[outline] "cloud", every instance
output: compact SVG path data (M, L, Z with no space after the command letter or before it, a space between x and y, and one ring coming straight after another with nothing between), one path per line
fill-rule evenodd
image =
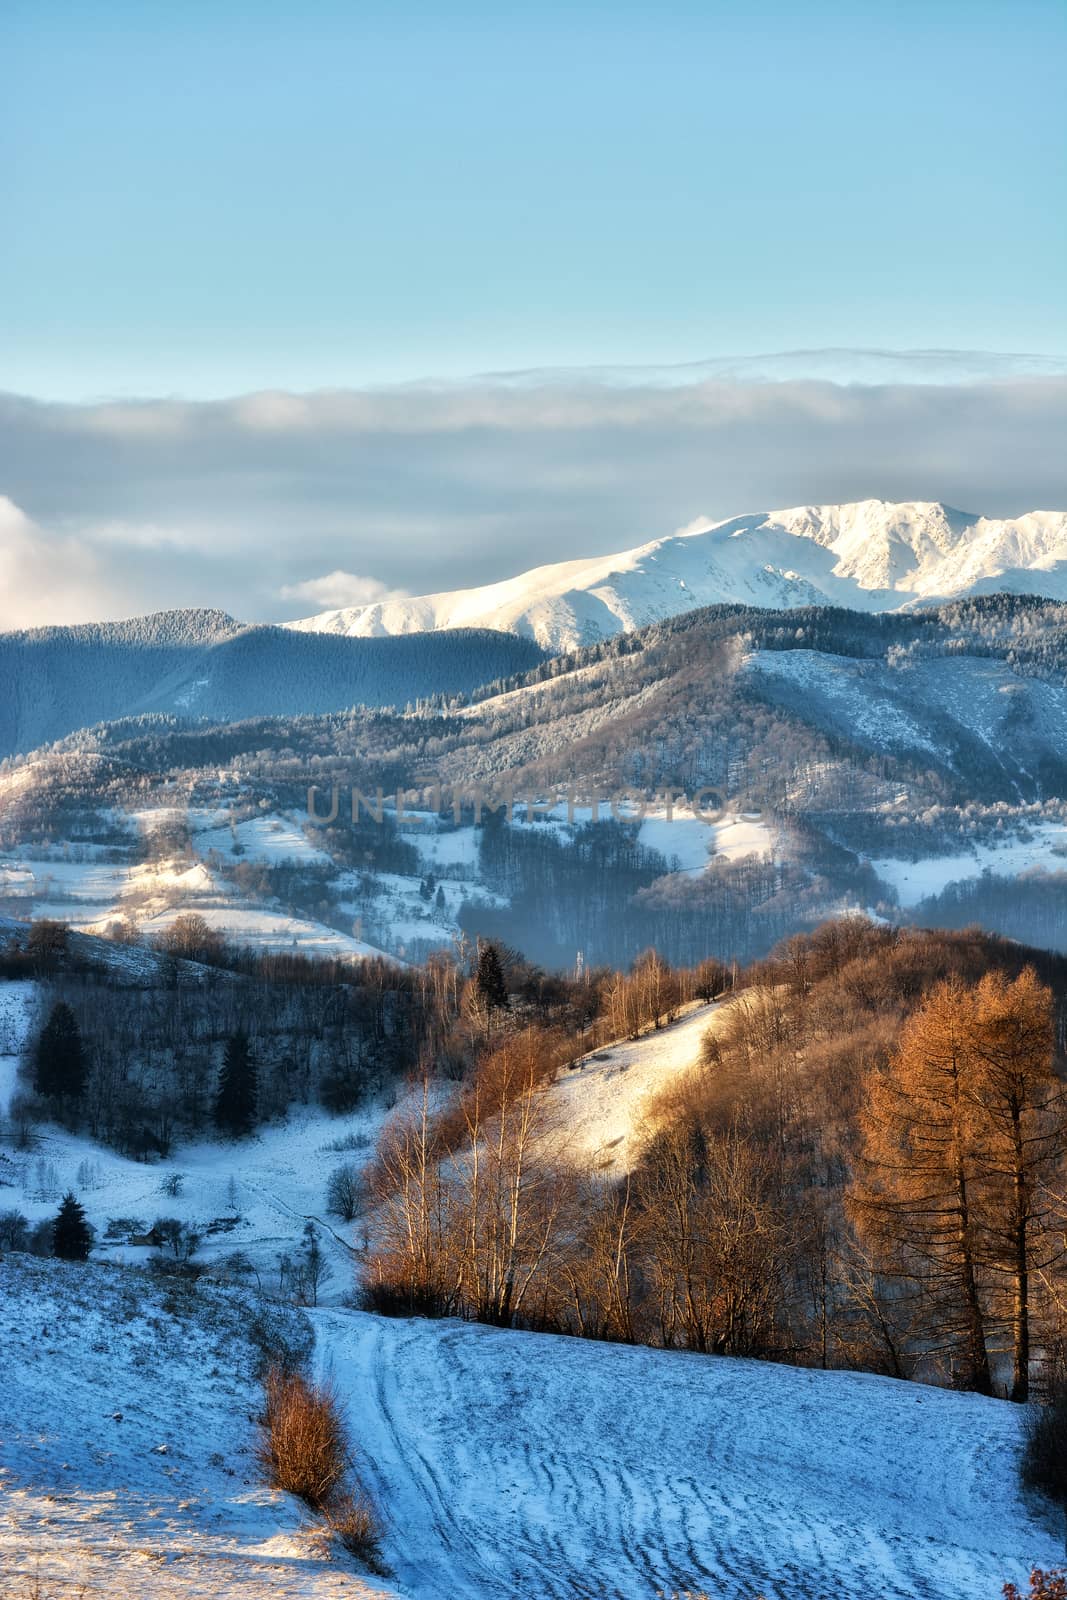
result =
M315 609L492 581L545 562L620 550L701 518L864 498L942 500L963 510L994 515L1067 508L1067 377L1011 374L949 382L845 382L799 377L781 381L730 378L704 365L695 374L675 369L668 380L637 372L618 382L592 374L549 373L397 388L293 395L267 393L208 403L165 399L77 406L0 395L0 490L22 509L34 532L22 535L22 597L4 582L5 624L71 614L114 616L175 605L220 605L240 618L274 620ZM86 583L84 602L70 591L78 580ZM52 566L51 602L41 563Z
M92 552L76 539L51 536L38 526L9 498L0 494L0 630L88 620L107 609L109 584Z
M320 609L337 609L367 605L377 602L406 598L409 591L390 587L374 577L356 575L338 569L321 577L283 586L279 592L282 599L306 601Z

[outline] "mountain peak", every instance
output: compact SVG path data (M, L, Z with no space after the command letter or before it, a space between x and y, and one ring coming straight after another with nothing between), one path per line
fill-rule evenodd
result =
M549 650L564 651L698 607L728 602L782 608L828 603L865 611L896 610L973 593L991 593L998 587L1067 601L1067 513L1033 511L1013 519L989 519L933 501L894 502L868 499L835 505L805 505L718 521L699 519L675 533L618 553L542 566L507 580L475 588L386 601L316 615L287 624L300 631L366 636L474 626L493 627L530 637Z

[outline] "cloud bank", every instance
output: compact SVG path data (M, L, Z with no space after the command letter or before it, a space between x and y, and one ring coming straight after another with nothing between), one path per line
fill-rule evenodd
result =
M336 609L359 606L408 597L408 591L390 588L376 578L356 575L337 569L331 573L299 583L284 585L280 591L281 598L315 605L320 609Z
M940 500L988 516L1067 507L1067 377L1015 376L980 381L847 384L822 380L761 381L687 376L676 368L670 382L561 373L310 395L264 393L202 403L166 399L71 405L0 396L0 627L81 620L181 605L218 605L245 619L279 619L401 591L419 593L490 581L541 563L624 548L704 517L865 498Z

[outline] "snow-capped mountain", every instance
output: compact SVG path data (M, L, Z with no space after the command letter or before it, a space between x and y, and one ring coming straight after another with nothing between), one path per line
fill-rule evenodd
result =
M388 600L322 613L287 625L297 630L367 637L463 627L492 627L531 637L550 650L568 650L704 605L735 603L782 608L828 603L865 611L895 610L969 594L1007 591L1067 600L1067 512L1034 511L1013 519L991 519L960 512L935 502L895 503L869 500L845 505L806 506L712 522L703 519L678 532L621 553L539 567L508 580L476 588Z

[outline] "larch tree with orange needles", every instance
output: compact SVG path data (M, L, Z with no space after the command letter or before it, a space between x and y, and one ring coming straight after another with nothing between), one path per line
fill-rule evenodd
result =
M975 1066L969 1081L980 1128L979 1163L984 1187L983 1254L994 1281L1006 1288L1013 1363L1011 1398L1020 1402L1028 1399L1031 1344L1031 1286L1034 1273L1047 1271L1062 1252L1062 1241L1054 1224L1051 1187L1065 1146L1064 1094L1053 1068L1053 1009L1051 992L1029 967L1013 982L994 971L981 978L971 1006L970 1052Z
M921 1297L928 1349L948 1354L964 1387L992 1393L986 1311L979 1287L982 1111L973 1041L975 994L957 979L935 987L903 1029L898 1047L885 1072L873 1077L860 1121L861 1154L850 1196L850 1211L862 1236L893 1269L901 1291L914 1290Z

